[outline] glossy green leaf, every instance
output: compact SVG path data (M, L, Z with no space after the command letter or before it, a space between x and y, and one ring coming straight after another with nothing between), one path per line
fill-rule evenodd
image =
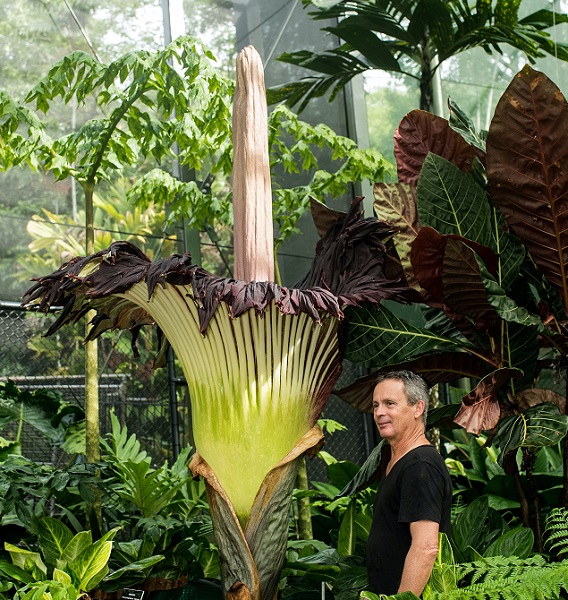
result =
M501 466L506 456L520 447L539 448L556 444L568 433L568 416L560 414L557 407L551 403L544 403L529 408L520 414L504 418L500 421L497 433L492 442L500 448L498 460Z
M434 565L429 579L422 595L423 600L427 600L438 597L437 593L442 595L457 589L457 571L452 548L449 540L446 534L440 532L439 537L438 551Z
M389 310L383 304L372 308L367 307L347 310L347 314L350 324L349 336L347 344L346 355L349 360L370 367L384 367L414 359L419 355L435 352L454 351L471 345L464 338L460 341L445 338L405 322Z
M489 513L488 499L484 496L480 496L471 503L459 514L452 527L452 538L454 546L458 553L458 562L466 558L468 554L468 547L475 547L482 534L482 526Z
M135 571L139 571L144 578L144 571L150 567L164 560L164 555L156 555L133 562L112 572L104 578L105 582L116 580L126 573Z
M70 541L64 551L61 558L62 562L69 564L75 561L76 558L89 548L92 544L92 535L90 530L82 531L76 534Z
M38 535L39 541L45 560L50 564L56 564L64 553L66 548L73 537L71 530L59 520L51 517L43 517L38 524Z
M390 458L390 448L387 442L383 438L379 443L372 451L367 458L356 475L337 495L338 498L352 495L366 488L373 483L377 481L377 476L383 457L383 451L387 452Z
M479 186L472 176L465 173L447 160L430 153L425 160L418 180L417 191L418 214L421 224L430 226L443 234L456 234L488 247L491 240L491 212L485 190Z
M35 580L32 574L23 568L15 564L9 562L2 558L0 558L0 573L22 583L29 583Z
M349 556L355 554L355 550L357 537L355 521L356 511L356 500L352 499L344 513L341 520L337 545L338 552L340 556Z
M487 547L483 553L483 557L496 556L517 556L521 558L526 558L532 553L534 541L534 534L530 528L526 527L518 527L506 532Z
M484 155L485 151L485 144L486 132L478 132L472 120L459 106L452 98L448 98L448 103L450 111L449 125L457 132L469 143L480 150Z

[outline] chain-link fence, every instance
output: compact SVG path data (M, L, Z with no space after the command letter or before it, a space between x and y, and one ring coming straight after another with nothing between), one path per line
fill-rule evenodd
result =
M175 362L171 360L167 368L153 369L153 363L157 348L157 341L149 331L138 340L140 358L133 360L129 334L117 333L99 338L99 395L101 435L110 432L110 412L114 412L131 433L135 433L145 449L158 464L175 457L178 449L192 442L191 417L186 387L176 373ZM22 390L47 389L59 392L65 401L84 407L84 324L65 327L47 338L45 334L56 317L54 312L46 315L22 310L16 302L0 302L0 378L13 380ZM329 438L325 449L338 459L346 459L361 464L372 445L372 424L360 413L333 396L324 411L324 417L338 421L349 428L345 431L334 432ZM24 425L20 435L23 455L37 462L57 462L65 458L51 447L47 439L43 440L31 426ZM322 461L313 460L308 464L311 478L325 480L325 466ZM353 380L357 372L355 367L348 365L340 381L343 386ZM0 436L14 440L18 424L0 430Z
M158 462L171 457L173 450L168 375L165 369L153 370L152 364L157 342L149 334L139 342L140 358L133 361L128 333L99 338L99 398L101 434L110 431L110 412L114 412L131 433L135 433L146 451ZM0 306L0 378L13 380L21 390L45 389L59 392L65 401L84 407L84 324L64 328L48 338L44 335L56 317L53 313L47 315L24 311L15 303L2 302ZM52 462L57 459L47 440L43 440L31 427L25 425L20 436L23 455L38 462ZM15 435L15 426L0 432L3 437L10 439Z

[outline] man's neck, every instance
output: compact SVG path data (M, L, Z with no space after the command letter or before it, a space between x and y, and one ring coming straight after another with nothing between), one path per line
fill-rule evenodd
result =
M427 439L423 430L418 430L410 436L400 440L391 440L390 443L392 453L390 462L391 466L407 453L417 447L424 445L428 445L429 443L428 439Z

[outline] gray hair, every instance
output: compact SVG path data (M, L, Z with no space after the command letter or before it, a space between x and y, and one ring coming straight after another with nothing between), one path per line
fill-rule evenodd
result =
M422 415L424 426L426 426L430 397L427 383L421 376L411 371L405 370L399 370L397 371L390 371L379 373L376 379L375 386L379 383L386 380L400 380L403 384L403 388L407 401L410 406L414 406L419 400L423 400L425 404L424 411Z

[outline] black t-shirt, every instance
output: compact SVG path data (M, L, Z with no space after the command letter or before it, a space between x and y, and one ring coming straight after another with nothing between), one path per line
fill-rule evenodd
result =
M378 594L395 594L398 590L402 576L405 559L411 544L410 523L422 520L434 521L440 524L440 531L450 535L451 530L450 517L452 497L452 484L447 468L442 458L433 446L425 445L413 449L396 462L388 475L380 482L375 500L372 526L367 544L366 558L369 581L372 591Z

